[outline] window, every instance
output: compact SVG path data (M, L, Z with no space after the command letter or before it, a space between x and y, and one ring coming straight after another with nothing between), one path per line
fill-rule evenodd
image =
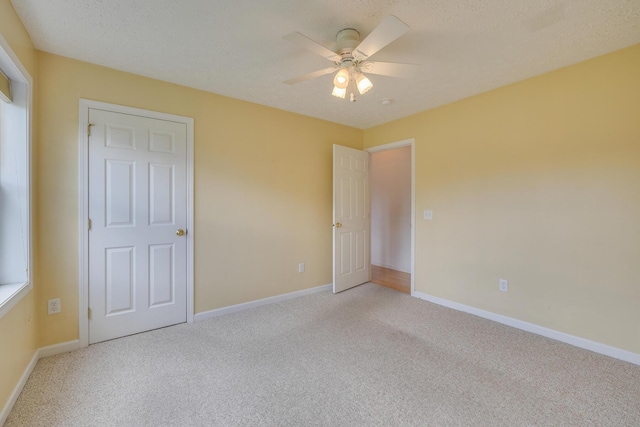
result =
M31 289L31 258L30 165L30 116L32 85L31 78L4 39L0 35L0 318Z

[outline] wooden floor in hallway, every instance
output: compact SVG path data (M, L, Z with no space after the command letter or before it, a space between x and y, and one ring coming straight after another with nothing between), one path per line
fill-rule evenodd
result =
M371 265L371 282L383 286L402 292L410 294L411 292L411 274L375 265Z

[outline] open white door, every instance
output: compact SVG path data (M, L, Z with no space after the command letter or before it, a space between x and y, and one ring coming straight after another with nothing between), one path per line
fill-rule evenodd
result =
M333 292L337 293L369 281L370 277L370 221L369 182L369 153L334 144L333 152Z

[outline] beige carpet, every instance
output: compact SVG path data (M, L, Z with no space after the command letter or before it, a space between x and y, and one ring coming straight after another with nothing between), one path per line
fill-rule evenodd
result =
M95 345L85 349L40 360L9 417L6 426L449 426L562 426L640 426L640 367L420 300L370 283L337 295L322 293L192 324L185 324Z

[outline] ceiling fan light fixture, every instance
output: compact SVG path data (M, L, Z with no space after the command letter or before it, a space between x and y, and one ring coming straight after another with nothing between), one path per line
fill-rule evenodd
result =
M334 78L334 84L336 88L342 89L346 89L349 83L350 79L349 71L346 67L342 67L336 74Z
M336 86L334 86L334 88L332 92L332 95L339 98L344 99L346 95L346 87L342 88L340 88Z
M369 91L373 86L372 82L363 74L362 73L358 73L356 77L356 85L360 94L363 94Z
M360 34L356 29L348 28L339 31L336 37L337 43L335 50L331 50L300 33L294 32L284 37L285 40L292 42L317 54L332 62L332 66L324 69L309 73L299 77L287 80L283 82L290 85L335 72L333 81L334 85L332 95L345 100L347 89L350 93L350 100L355 103L356 89L361 94L365 94L372 89L373 84L361 71L393 77L408 77L413 74L417 66L416 64L406 64L390 62L371 62L369 59L380 50L400 37L409 30L409 26L393 15L389 15L362 40L360 40Z

